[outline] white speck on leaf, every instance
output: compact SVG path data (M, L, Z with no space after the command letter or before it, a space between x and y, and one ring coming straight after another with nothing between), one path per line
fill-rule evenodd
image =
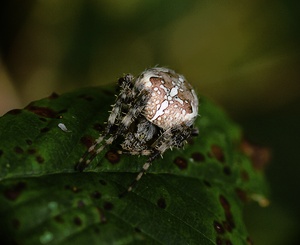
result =
M64 125L66 124L60 123L59 122L58 126L62 131L67 132L71 132L71 131L67 129L68 128Z

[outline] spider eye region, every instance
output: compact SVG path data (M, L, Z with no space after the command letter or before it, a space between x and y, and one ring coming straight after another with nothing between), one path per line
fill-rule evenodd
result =
M150 95L143 113L145 115L146 119L164 130L179 125L191 126L194 122L198 114L198 99L196 94L191 85L186 80L184 76L176 73L171 69L155 67L144 72L141 76L137 78L136 84L141 87L143 84L143 89L146 89Z

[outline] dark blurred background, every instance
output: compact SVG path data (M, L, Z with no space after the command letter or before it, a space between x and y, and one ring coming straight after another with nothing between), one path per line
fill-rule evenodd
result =
M217 0L213 1L179 0L89 0L11 0L0 4L0 115L13 108L22 108L31 101L50 95L54 91L60 93L72 90L79 87L112 83L119 77L128 72L137 75L146 68L157 65L167 66L185 75L199 93L216 101L244 128L245 137L253 142L270 148L272 152L272 160L266 171L271 190L271 205L266 208L261 208L255 203L249 204L244 212L251 238L258 245L300 244L300 200L299 196L300 180L300 143L300 66L300 1L284 0Z

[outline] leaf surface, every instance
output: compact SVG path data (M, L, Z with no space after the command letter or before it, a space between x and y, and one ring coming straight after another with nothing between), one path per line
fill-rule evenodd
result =
M200 116L196 122L200 134L189 141L184 149L167 151L162 158L155 161L148 172L138 183L132 192L119 199L119 194L126 190L147 159L143 156L118 155L116 151L120 148L118 141L97 156L83 172L74 171L74 167L78 160L104 128L110 109L110 105L114 103L114 91L104 87L82 89L62 95L53 94L47 98L33 102L23 109L12 110L0 118L0 217L2 241L22 244L205 244L251 244L242 216L244 202L252 198L262 202L267 194L267 188L262 171L258 170L242 148L243 142L240 128L228 118L226 114L216 106L204 98L200 98Z

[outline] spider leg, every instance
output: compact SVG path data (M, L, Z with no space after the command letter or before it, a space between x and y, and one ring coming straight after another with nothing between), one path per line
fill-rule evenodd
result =
M132 91L133 83L133 75L128 74L118 80L121 91L119 95L116 100L115 104L112 106L112 110L108 119L107 124L103 132L94 142L79 160L75 167L76 170L82 171L95 157L98 154L105 148L101 146L95 151L96 147L106 138L111 131L112 127L120 116L123 110L123 105L129 102L133 99L134 95ZM111 139L111 138L106 141L111 142L115 139ZM104 145L110 144L109 142Z
M109 145L119 136L123 134L128 128L134 119L138 117L146 105L149 95L150 94L146 91L142 91L137 97L134 102L132 107L124 117L120 123L116 133L115 133L102 144L97 148L97 147L110 132L110 130L105 130L104 134L99 137L95 142L87 151L79 161L75 167L77 170L82 171L100 152Z
M122 197L127 193L132 191L134 187L137 183L147 171L157 157L163 154L166 150L171 148L172 146L181 147L184 143L186 139L190 137L192 130L192 128L185 126L180 125L169 129L163 132L163 134L153 143L152 147L153 151L146 163L145 163L133 182L131 183L126 191L119 196Z

